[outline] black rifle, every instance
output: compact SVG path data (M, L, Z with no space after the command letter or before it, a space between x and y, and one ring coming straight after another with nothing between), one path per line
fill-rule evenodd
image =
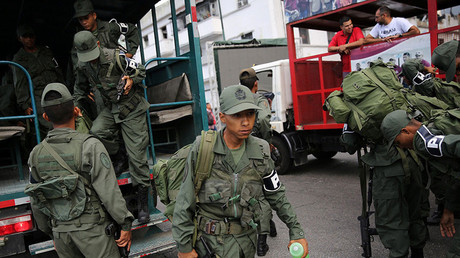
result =
M273 92L266 92L262 94L265 98L270 99L271 101L273 100L275 96Z
M121 97L124 93L125 89L124 90L127 80L123 80L122 78L127 75L126 70L121 76L117 85L117 101L119 101Z
M200 240L202 243L206 251L206 256L205 254L204 258L216 258L216 255L214 251L208 244L206 240L203 236L200 236Z
M363 250L362 256L367 258L372 257L371 244L374 235L378 235L376 228L371 228L369 220L370 216L375 212L369 210L372 203L372 198L373 168L370 168L369 171L368 192L367 193L367 208L364 213L364 214L358 217L360 224L361 239L362 243L361 246Z
M110 236L113 235L115 240L117 240L120 238L121 232L121 228L116 222L112 221L105 229L105 231L106 235ZM129 254L128 247L128 245L127 245L123 247L118 247L118 248L121 258L128 258Z

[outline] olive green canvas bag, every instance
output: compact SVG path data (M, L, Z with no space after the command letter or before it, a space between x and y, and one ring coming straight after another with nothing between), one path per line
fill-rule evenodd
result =
M441 130L445 135L450 134L460 134L460 109L453 109L451 110L433 110L432 112L432 116L429 122L429 126L433 126L439 130Z
M168 160L158 160L153 169L154 180L157 192L161 202L167 206L163 214L172 220L176 199L183 181L186 161L193 144L189 144L180 149ZM202 182L209 176L214 158L214 154L213 150L217 135L216 131L208 130L210 131L202 131L195 172L195 196L201 188Z
M38 174L33 176L41 181L37 183L30 184L26 187L24 192L34 200L34 205L37 205L38 209L46 215L58 221L69 221L79 217L85 209L87 198L85 184L89 184L86 179L70 168L70 167L45 140L42 143L43 147L50 153L63 168L68 171L68 174L54 177L50 177L43 180Z

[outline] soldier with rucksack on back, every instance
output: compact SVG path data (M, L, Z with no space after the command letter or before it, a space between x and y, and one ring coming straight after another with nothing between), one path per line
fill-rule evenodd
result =
M207 135L205 141L215 141L211 154L213 162L208 162L209 170L195 170L200 166L201 154L200 147L201 137L196 139L186 160L184 176L176 201L173 219L173 237L178 245L179 257L205 257L211 249L217 257L254 257L256 250L257 224L261 215L260 199L264 197L289 229L290 241L289 245L295 242L302 244L304 251L303 258L308 254L308 246L304 233L292 207L285 195L285 187L281 184L271 159L268 143L251 135L255 117L255 111L260 108L254 104L254 96L246 86L236 85L225 88L220 96L221 112L219 116L221 122L227 124L225 128L217 132L215 138ZM203 179L202 173L207 174L199 185L195 185L197 180Z
M60 257L120 257L117 246L130 248L131 242L131 224L134 216L127 210L125 201L118 186L108 154L101 142L88 134L82 134L75 131L75 118L81 111L74 106L72 96L65 85L58 83L52 83L45 88L41 102L44 112L44 118L53 124L54 129L49 132L45 140L34 148L30 155L29 161L30 171L30 183L26 188L25 193L31 196L31 204L35 219L40 230L48 234L53 239L56 251ZM114 242L113 236L106 235L105 230L108 225L112 223L110 217L121 226L121 237Z

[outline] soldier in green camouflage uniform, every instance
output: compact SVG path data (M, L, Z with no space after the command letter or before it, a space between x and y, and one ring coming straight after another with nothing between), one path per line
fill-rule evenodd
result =
M49 145L69 167L83 178L87 200L81 215L70 220L59 220L54 216L48 216L42 211L43 202L31 197L31 202L34 218L40 230L50 235L53 240L57 252L60 257L120 257L117 246L131 246L131 225L133 217L126 207L125 201L118 186L107 152L101 142L95 138L75 131L75 117L79 112L78 108L74 107L71 94L63 84L57 83L52 83L45 88L41 103L45 111L45 118L53 123L54 129L50 131L45 140ZM30 178L31 187L38 184L49 178L71 174L46 148L42 142L34 148L30 155L29 164L31 173ZM110 223L109 214L122 228L120 239L114 241L113 236L105 235L105 228ZM62 203L53 202L55 211L61 211L65 210ZM66 214L58 214L59 217Z
M255 119L255 110L259 109L254 103L253 95L246 86L237 85L224 88L220 98L221 107L220 120L227 125L223 130L219 131L214 148L214 160L209 177L203 181L197 197L194 188L195 168L199 149L200 137L196 140L186 161L184 179L176 201L173 223L173 236L178 245L179 257L202 257L207 253L201 241L194 242L194 233L196 229L197 238L203 237L219 257L254 257L256 249L257 223L261 215L261 207L260 200L264 197L289 229L290 243L297 242L302 244L305 251L303 257L308 254L308 245L303 232L292 207L285 196L285 187L281 183L275 170L270 155L268 142L250 135ZM197 229L193 221L197 223Z
M51 50L47 47L36 45L36 38L33 29L27 25L22 25L17 28L17 35L19 40L23 46L14 56L13 61L23 66L30 74L33 84L34 94L37 111L40 124L40 129L42 136L46 134L48 130L52 128L52 124L42 118L43 110L40 104L41 95L44 89L49 83L58 82L64 82L62 73L58 64ZM31 114L33 112L32 108L28 81L25 73L20 69L15 66L13 70L14 81L17 103L22 111L27 114Z
M382 123L382 132L389 143L404 149L413 149L420 156L428 162L439 171L448 177L447 184L449 186L446 190L445 205L442 217L440 223L441 236L454 237L454 241L450 249L447 254L447 258L460 257L460 236L455 234L454 217L454 212L460 212L460 164L459 160L460 156L460 135L440 135L443 133L435 128L428 128L418 121L414 119L409 119L405 111L401 110L396 110L387 115Z
M272 133L270 121L271 117L271 109L267 98L257 93L258 89L258 78L254 69L252 68L247 68L240 71L239 80L240 78L240 84L249 88L254 95L255 104L261 109L257 110L255 123L253 128L252 135L265 140L270 144L270 148L274 147L271 145ZM268 252L269 248L266 240L269 233L271 237L277 236L276 225L272 219L273 217L271 209L267 201L261 201L264 216L261 219L258 238L257 251L257 256L263 256Z
M92 125L91 132L101 140L111 155L117 154L119 148L118 139L118 131L121 130L123 140L127 150L129 159L129 170L133 179L133 185L138 188L139 213L138 218L141 223L149 221L148 204L148 189L150 185L150 179L147 161L147 150L148 138L146 114L149 105L143 96L143 86L142 82L145 77L145 68L141 65L121 54L115 49L99 48L99 43L92 33L88 31L81 31L75 35L74 44L77 50L79 62L77 68L77 75L74 90L75 100L78 106L80 100L86 97L92 87L96 87L102 94L105 106ZM126 82L123 92L117 88L120 78Z
M97 15L90 0L77 0L74 4L74 8L75 12L74 17L78 21L81 26L78 30L86 30L92 32L99 42L101 47L106 48L115 49L120 48L124 49L125 54L128 58L132 58L136 52L140 43L139 38L138 29L134 24L118 22L114 18L108 22L97 18ZM88 103L85 107L85 111L89 113L90 118L94 120L98 113L101 112L104 106L102 99L99 92L93 89L92 95L93 100L87 99ZM71 56L74 73L78 62L75 48L73 48L71 52ZM124 36L126 44L126 50L124 47L120 47L119 41L121 36ZM97 108L93 105L96 104Z

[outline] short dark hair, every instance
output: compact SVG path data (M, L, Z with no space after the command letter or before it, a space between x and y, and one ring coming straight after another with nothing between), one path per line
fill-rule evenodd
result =
M257 80L257 78L256 77L252 77L250 78L240 79L240 84L245 86L249 88L251 91L254 86L254 85ZM249 73L245 72L241 75L244 76Z
M45 113L46 113L51 122L55 124L63 124L70 121L73 117L74 104L72 100L70 100L66 102L61 104L49 106L43 108ZM44 98L47 102L48 101L56 99L61 98L62 96L59 92L52 90L47 93Z
M384 6L381 7L377 10L379 10L381 15L383 14L387 14L389 17L393 17L391 15L391 11L388 7Z
M348 21L352 19L348 16L344 16L339 19L339 24L342 25L343 25L343 23Z

